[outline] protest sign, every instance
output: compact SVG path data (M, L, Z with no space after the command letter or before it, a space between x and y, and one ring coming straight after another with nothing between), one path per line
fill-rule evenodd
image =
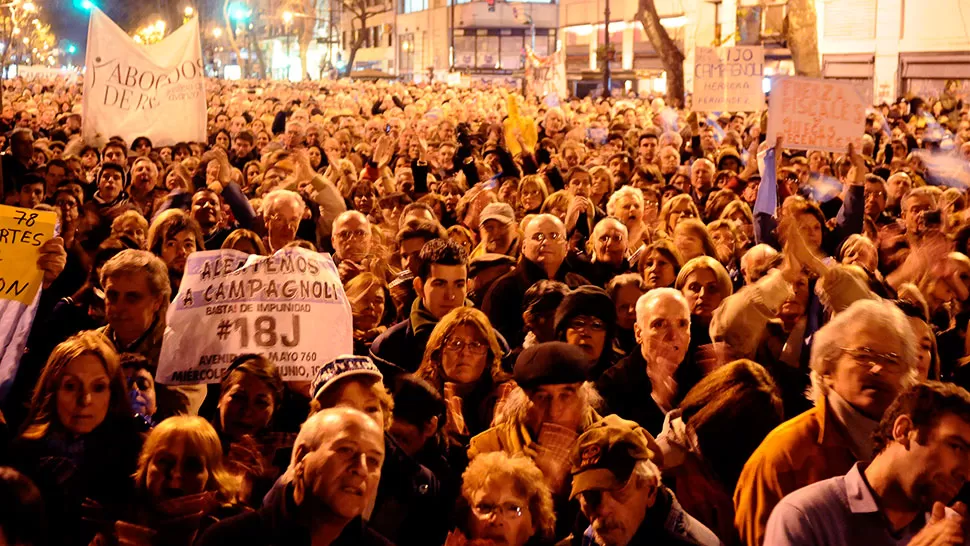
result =
M866 108L865 101L851 84L837 81L798 77L779 78L774 82L769 103L767 142L774 144L778 135L782 135L785 148L837 152L845 152L849 143L855 143L857 151L861 150L862 135L865 129Z
M37 266L40 246L53 236L56 219L56 212L42 211L0 205L0 299L14 300L24 305L30 305L41 285L43 275Z
M764 48L759 46L740 46L719 48L699 47L695 51L694 86L692 104L692 110L705 112L716 111L733 111L756 112L764 109L764 94L762 86L764 59Z
M0 205L0 402L5 398L15 378L37 308L43 273L37 266L40 246L54 235L56 218L56 213Z
M352 314L335 266L329 254L318 253L299 248L287 248L265 258L230 250L196 252L189 256L179 291L167 312L167 321L156 378L162 384L218 383L232 360L240 354L258 353L275 362L285 381L310 381L321 365L336 356L352 353Z
M156 44L139 45L95 6L91 12L88 32L83 97L82 134L88 144L102 146L109 137L118 135L130 142L139 136L148 136L155 146L166 146L181 142L206 142L206 107L204 86L205 76L197 16Z

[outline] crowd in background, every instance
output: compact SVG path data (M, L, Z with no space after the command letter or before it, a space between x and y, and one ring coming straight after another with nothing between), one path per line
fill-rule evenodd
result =
M208 81L208 141L159 146L145 136L90 147L81 139L80 86L67 81L16 80L5 82L0 122L3 203L57 213L57 233L39 249L43 286L24 352L2 404L0 466L0 544L198 544L605 545L963 544L970 471L970 343L966 335L970 310L970 106L948 85L939 97L907 97L871 108L860 140L838 153L787 149L783 136L766 143L767 113L699 113L671 108L654 96L527 98L503 88L339 81L302 83ZM193 252L226 248L265 256L292 246L331 254L353 313L353 353L323 362L312 384L284 382L274 362L256 353L237 356L219 384L172 386L155 383L168 308Z

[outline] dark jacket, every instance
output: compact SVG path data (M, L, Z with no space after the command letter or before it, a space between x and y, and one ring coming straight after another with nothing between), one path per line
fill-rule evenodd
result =
M590 257L583 253L576 251L571 251L567 256L567 262L572 270L578 273L590 281L590 283L603 289L609 281L616 276L635 271L628 259L624 258L619 268L617 268L608 263L602 262L594 262L590 261Z
M444 540L448 521L440 516L446 507L440 495L439 482L432 472L404 453L389 435L385 435L385 458L382 466L375 507L368 523L376 531L394 541L403 544L441 544Z
M49 526L50 544L87 546L95 531L86 527L81 518L82 501L89 498L106 507L121 507L131 496L133 489L133 476L142 441L132 422L109 416L105 422L92 432L76 439L70 438L68 434L53 428L41 439L18 438L12 443L10 453L11 465L31 479L40 491L48 513L56 523Z
M605 371L596 384L596 388L603 398L608 410L601 411L603 415L614 413L626 419L635 421L654 436L661 432L665 418L665 413L652 398L652 385L647 375L647 364L640 350L635 350L632 354L621 360L613 367ZM678 404L681 398L701 379L702 373L688 357L678 368L674 375L678 385L679 397L673 403Z
M536 282L547 278L544 269L530 261L521 255L515 268L495 281L486 294L483 303L482 310L488 317L492 325L508 342L511 347L520 347L525 339L522 303L526 290ZM563 262L553 279L566 283L571 288L589 284L588 280L580 274L575 273L568 263Z
M404 373L414 373L421 364L427 343L432 331L440 321L424 308L423 301L419 298L413 301L409 318L392 326L374 340L370 349L370 356L384 376L384 383L391 386L395 378ZM504 355L509 352L509 344L501 334L497 336Z
M292 486L288 485L276 489L269 494L264 505L259 511L242 514L219 522L211 526L196 543L199 546L245 545L250 546L308 546L312 543L309 531L295 516L297 508L292 498ZM355 518L346 525L343 531L332 546L388 546L393 544L368 526L359 518Z

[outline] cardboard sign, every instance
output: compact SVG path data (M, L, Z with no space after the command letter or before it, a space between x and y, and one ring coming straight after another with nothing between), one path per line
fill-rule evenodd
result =
M53 236L57 213L0 205L0 299L12 300L28 306L33 300L42 283L43 273L37 266L40 246Z
M151 45L138 44L95 6L91 11L87 42L83 97L82 134L87 144L103 145L110 136L119 135L130 142L137 136L148 136L156 146L166 146L181 142L204 142L206 138L206 108L204 63L202 57L198 17L194 17L159 42Z
M850 83L819 79L798 77L787 77L774 81L769 102L769 115L767 133L767 142L773 145L778 135L782 135L785 148L837 152L845 152L849 143L855 143L856 149L861 150L862 137L865 127L866 105L864 100Z
M353 353L352 328L352 312L330 254L322 254L299 248L287 248L265 258L231 250L196 252L189 256L179 291L168 310L167 321L156 378L162 384L219 383L233 359L240 354L257 353L273 360L285 381L311 381L321 365L336 356Z
M755 112L764 110L764 94L762 86L764 59L764 47L739 46L718 48L698 47L695 53L694 88L692 104L692 111L710 112L712 111Z

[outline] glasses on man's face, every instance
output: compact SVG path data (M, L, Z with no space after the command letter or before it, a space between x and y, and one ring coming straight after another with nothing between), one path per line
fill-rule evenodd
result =
M870 370L877 365L882 369L892 372L899 372L902 368L902 364L900 360L900 355L892 352L888 353L879 353L867 347L853 348L842 347L843 351L852 358L855 364Z
M544 233L539 232L532 235L530 239L535 242L540 244L546 241L554 242L558 242L562 239L562 235L558 232Z
M297 217L288 217L278 214L272 214L269 219L271 223L278 224L288 224L290 225L295 224L299 224L301 218Z
M445 350L454 353L459 353L464 350L467 349L469 353L476 355L483 355L488 351L488 346L481 342L477 341L468 341L452 338L447 340L444 345Z
M523 507L515 503L509 502L502 504L493 504L482 502L473 506L472 509L476 516L483 519L493 515L503 519L517 519L521 517L524 511Z
M623 242L623 236L618 233L611 234L607 233L605 234L601 234L597 239L600 243L604 244L619 243Z
M339 239L343 241L356 240L362 240L366 235L366 231L357 229L359 230L345 230L337 233L336 236Z

